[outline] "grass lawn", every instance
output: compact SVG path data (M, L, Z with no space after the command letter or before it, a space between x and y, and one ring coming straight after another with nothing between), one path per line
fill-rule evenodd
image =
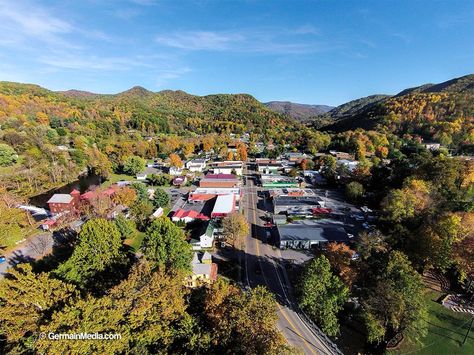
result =
M132 176L124 174L111 174L111 175L108 180L105 181L101 186L105 188L106 188L113 184L118 182L119 181L134 181L136 180L134 176Z
M125 240L124 243L132 248L134 252L137 252L140 248L142 243L145 236L145 233L141 232L137 232L134 237Z
M425 297L429 313L428 324L428 335L417 343L411 343L404 341L399 349L389 352L389 354L446 354L454 355L455 354L474 354L474 328L471 332L465 344L461 348L461 344L468 329L471 318L470 314L454 312L444 307L439 303L435 302L443 295L438 292L430 290L427 290Z

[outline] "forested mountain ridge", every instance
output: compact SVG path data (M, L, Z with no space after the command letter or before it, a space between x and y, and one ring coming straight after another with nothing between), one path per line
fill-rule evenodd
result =
M105 178L113 171L118 171L126 156L136 155L146 158L161 156L165 158L177 149L188 151L200 151L204 141L225 154L226 143L230 140L229 133L239 134L250 133L254 139L271 140L276 143L283 144L301 145L301 137L307 129L292 119L271 111L251 96L247 94L196 96L180 91L163 91L156 93L137 87L115 95L106 95L75 91L55 92L36 85L7 82L0 82L0 144L4 145L8 158L0 167L0 183L22 195L29 196L74 180L80 173L91 169Z
M288 124L289 119L267 108L250 95L244 94L222 94L203 96L194 96L181 91L172 91L168 90L155 93L140 87L135 87L115 95L105 95L73 90L62 92L54 92L35 85L6 82L0 82L0 94L11 98L4 97L0 107L0 119L12 114L33 115L42 110L46 115L50 113L62 119L70 118L71 111L78 110L76 118L85 119L94 119L101 118L107 120L114 117L134 129L146 129L150 133L168 132L172 130L176 133L187 130L198 133L204 133L229 130L233 132L237 131L257 129L264 130L269 127Z
M357 109L347 111L334 122L330 122L322 129L326 131L341 132L358 128L373 129L383 132L389 132L402 136L407 135L418 136L425 140L432 140L440 143L447 147L456 149L463 146L468 147L474 145L474 75L468 75L463 77L454 79L443 83L426 85L415 88L405 90L396 96L381 98L363 105L356 105ZM343 105L329 112L329 113L343 110Z
M391 96L388 95L373 95L353 100L338 106L334 108L327 112L327 115L333 119L340 119L353 116L365 110L369 107L374 105Z
M470 74L462 77L452 79L442 83L436 84L427 84L417 87L404 90L395 96L402 96L411 93L437 93L441 92L456 93L470 93L474 94L474 74Z
M276 112L280 113L299 120L303 121L311 118L325 113L329 111L335 107L324 105L315 105L303 104L295 103L287 101L272 101L264 103L264 105Z

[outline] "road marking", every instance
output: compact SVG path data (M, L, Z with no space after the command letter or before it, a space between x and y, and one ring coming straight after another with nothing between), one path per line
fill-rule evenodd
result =
M306 339L300 333L292 321L289 319L284 310L277 301L276 303L281 313L293 329L293 330L304 342L308 350L313 354L318 355L310 346ZM257 216L255 207L256 205L253 192L251 193L252 199L252 206L254 222L257 228ZM259 244L257 240L255 241L257 256L261 257L260 256ZM268 285L263 268L261 268L262 272L262 275L264 279L266 284ZM290 305L290 303L285 292L284 288L282 287L285 297ZM278 271L273 265L277 274L278 278L279 278ZM260 263L260 260L256 261ZM281 286L281 282L279 279L279 281ZM247 278L248 280L248 273Z

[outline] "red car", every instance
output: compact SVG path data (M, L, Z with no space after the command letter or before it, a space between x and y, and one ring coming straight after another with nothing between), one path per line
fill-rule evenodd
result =
M271 222L267 222L263 225L266 227L273 227L274 226Z

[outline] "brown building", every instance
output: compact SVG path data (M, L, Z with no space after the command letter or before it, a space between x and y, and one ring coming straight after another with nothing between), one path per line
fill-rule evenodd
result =
M228 188L237 187L240 181L236 177L235 175L231 174L207 174L200 182L199 186L206 188Z
M47 203L52 214L67 213L75 212L79 207L79 199L80 195L79 191L75 190L68 194L54 194L47 202Z

